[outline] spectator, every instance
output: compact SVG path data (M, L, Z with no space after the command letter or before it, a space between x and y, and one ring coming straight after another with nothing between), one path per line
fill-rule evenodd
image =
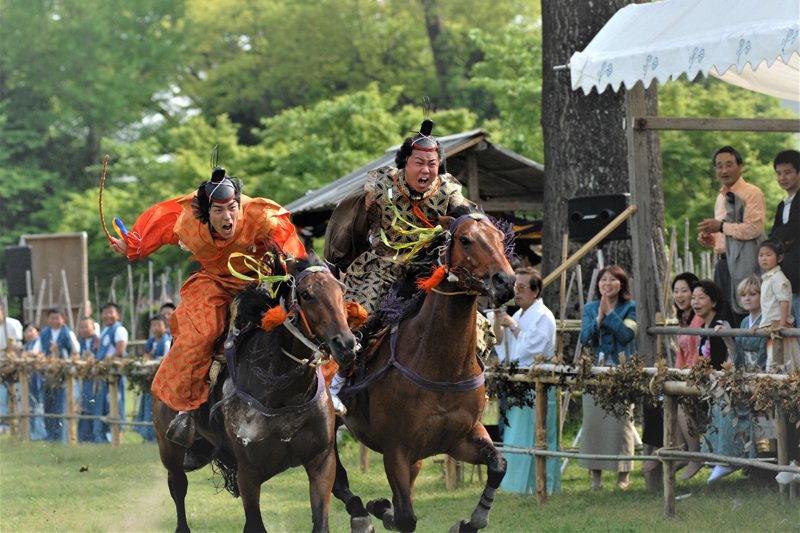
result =
M13 346L20 347L22 342L22 325L18 320L6 316L4 303L0 300L0 357L5 357L6 351ZM8 388L4 383L0 382L0 415L8 415ZM0 434L8 429L4 419L0 419Z
M781 264L784 258L782 242L770 239L762 243L758 251L758 263L762 270L761 305L764 324L773 328L791 328L794 320L791 314L792 288L788 279L781 270ZM773 359L773 339L768 339L767 350L766 367L768 371L784 371L790 373L796 370L800 370L800 346L793 338L787 338L783 341L783 368L778 368Z
M0 302L0 352L3 352L12 346L12 341L17 346L21 346L23 338L23 328L21 322L11 317L6 316L5 305L1 300Z
M540 356L544 359L550 359L555 355L556 327L554 316L541 299L542 279L537 271L529 267L516 269L515 304L520 307L511 317L504 311L497 311L493 317L493 327L498 340L496 347L500 361L516 362L520 367L532 367L535 357ZM508 464L506 474L501 483L501 489L509 492L531 494L536 493L536 473L534 456L509 453L506 457ZM535 415L532 407L515 407L509 409L507 413L508 424L504 428L503 440L505 444L527 449L535 447ZM555 389L551 387L548 394L547 437L548 449L558 450L558 425ZM561 474L559 458L547 458L547 493L552 494L560 491Z
M78 341L75 335L65 323L64 313L59 309L53 308L48 311L48 326L43 329L39 337L34 343L32 352L45 354L49 359L64 359L77 358L80 350ZM45 381L44 388L44 414L64 414L66 406L66 392L63 384L49 384ZM66 435L64 428L64 419L58 418L45 418L46 440L53 441L66 441Z
M748 451L746 442L755 443L755 433L748 406L736 405L728 406L726 402L720 401L711 405L711 421L704 437L703 451L733 457L755 457L755 447L752 443ZM758 372L765 370L766 360L766 338L751 337L722 338L733 357L735 368ZM751 276L740 283L737 290L743 307L750 313L740 324L741 329L755 330L761 324L761 282L758 276ZM739 469L729 465L716 465L708 479L709 484ZM714 329L727 329L727 326L718 326Z
M757 246L764 238L765 214L766 208L763 192L757 187L746 182L741 174L743 161L741 156L732 146L726 146L717 150L712 158L716 175L722 186L715 202L714 218L702 220L698 225L699 234L698 239L701 244L712 247L718 255L718 259L715 270L715 281L723 290L723 300L735 315L736 324L748 313L739 305L736 294L736 288L743 279L757 273Z
M683 328L698 327L702 319L696 317L691 305L692 288L698 280L697 276L690 272L685 272L676 276L672 281L673 299L678 326ZM690 368L698 361L698 347L699 337L695 335L677 335L677 353L674 367L681 369ZM679 404L677 416L678 442L685 444L687 450L693 452L700 452L700 440L689 431L689 419L683 407ZM681 477L682 480L691 479L702 467L704 463L697 461L691 461L687 463L679 463L679 469L687 465L687 469Z
M118 306L114 303L110 302L104 305L101 310L101 320L104 326L100 334L99 348L97 354L97 359L102 360L110 358L121 358L127 355L126 349L128 340L128 331L120 321L120 314ZM119 415L122 420L125 420L125 396L126 378L123 376L119 378L118 394L119 402ZM107 433L105 440L110 442L111 438L110 433ZM103 414L108 415L110 411L110 404Z
M778 153L773 164L779 186L786 192L787 196L779 203L775 215L774 223L769 238L782 241L784 252L784 260L781 268L791 284L793 294L792 313L795 319L795 327L798 327L800 312L800 242L798 236L800 225L800 199L796 196L800 188L800 151L794 150L788 150Z
M583 345L591 349L597 366L617 366L622 357L627 358L635 354L636 306L630 295L628 276L620 266L612 265L602 269L599 274L597 290L599 299L585 305L583 313L580 340ZM591 394L583 394L583 430L580 451L585 454L633 455L636 430L628 417L616 418L609 415L595 404ZM602 470L618 471L617 486L623 490L629 487L629 473L632 469L632 461L627 460L617 462L581 459L578 465L591 470L593 491L602 487Z
M161 360L167 353L171 345L172 339L169 333L168 322L165 316L159 314L153 317L150 322L150 336L146 342L145 347L144 360ZM152 423L152 418L153 398L149 391L145 390L141 394L138 412L135 420L141 422L148 422ZM155 440L155 434L154 427L150 426L136 426L135 431L141 435L145 440L150 442Z
M108 386L106 381L101 379L92 379L88 378L83 378L81 398L81 415L106 416L108 412L108 401L107 396ZM81 359L88 362L95 362L99 348L99 337L96 332L94 319L90 316L82 318L79 327L79 339ZM86 442L101 443L106 442L107 424L98 419L80 419L78 425L78 442Z
M710 280L699 280L693 286L691 303L696 316L691 325L697 328L708 328L715 329L719 326L730 326L725 320L725 307L723 291L717 284ZM709 360L714 370L720 370L723 364L729 357L726 345L721 337L699 336L697 340L697 357ZM703 464L693 460L680 479L685 481L697 474L702 468Z
M44 377L38 370L31 370L29 381L29 401L32 413L40 415L44 413ZM23 326L23 347L26 352L32 352L35 343L39 336L39 330L33 323L28 323ZM31 418L30 429L30 434L31 440L44 440L46 436L44 418L40 416L35 416Z
M166 302L162 304L159 310L159 315L163 316L166 321L169 333L169 327L170 319L176 308L175 304L171 302Z

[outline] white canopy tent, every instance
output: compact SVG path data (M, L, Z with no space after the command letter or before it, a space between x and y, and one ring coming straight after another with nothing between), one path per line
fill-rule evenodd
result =
M684 74L691 80L699 73L714 75L729 83L755 91L790 100L800 101L800 2L796 0L667 0L660 2L628 5L617 12L606 24L583 51L574 53L569 64L573 91L582 88L585 94L595 87L600 94L609 86L616 92L623 84L628 90L641 80L646 88L656 79L661 85Z

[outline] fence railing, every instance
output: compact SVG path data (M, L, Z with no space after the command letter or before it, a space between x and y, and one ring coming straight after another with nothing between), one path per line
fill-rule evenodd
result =
M153 376L161 361L144 361L125 358L99 361L51 359L43 359L35 355L24 352L19 356L13 356L0 359L0 372L3 376L3 384L8 390L9 414L0 416L0 418L11 421L11 432L25 441L31 441L30 419L35 418L57 418L65 421L66 439L68 443L76 443L78 439L77 430L77 421L83 419L98 420L109 424L111 432L111 445L117 447L121 442L121 434L122 426L152 426L152 422L142 422L123 420L118 397L122 376ZM31 411L30 376L35 372L59 373L58 383L51 384L52 388L65 388L66 406L64 413L35 413ZM76 401L74 390L83 390L82 384L83 380L107 382L108 386L109 413L105 415L89 415L80 413L80 402ZM15 389L18 384L19 397Z
M504 374L496 370L487 372L488 380L499 379L520 383L530 383L535 390L535 448L529 449L501 446L500 451L532 455L536 457L537 496L540 503L546 502L546 457L558 457L615 461L624 460L640 461L651 460L661 461L663 468L664 515L671 517L675 512L675 474L677 461L696 460L725 463L794 474L796 480L800 475L800 467L788 465L787 413L777 404L771 414L776 420L777 464L757 459L745 459L710 453L680 451L677 440L677 409L679 396L709 396L709 386L699 385L687 382L694 370L686 369L667 369L663 367L642 367L638 370L644 375L654 378L659 377L658 394L663 395L664 445L653 454L627 456L584 454L575 452L547 450L546 431L547 409L547 389L552 386L584 388L589 385L601 385L598 378L621 372L624 367L587 367L547 363L536 364L529 369L512 374ZM795 338L800 336L800 329L761 330L727 329L717 331L706 329L667 327L650 327L647 333L663 335L691 334L720 337L751 336L773 338L773 362L778 368L783 365L783 342L796 342ZM797 371L793 375L760 372L756 373L744 373L740 376L752 384L765 380L775 384L800 383ZM787 400L800 397L800 390L780 389L777 394ZM789 497L795 500L800 494L800 483L793 481L788 484ZM708 370L706 376L711 384L725 376L726 372ZM655 390L648 390L644 394L654 394ZM752 385L746 385L748 391L752 391ZM788 491L783 484L780 491Z

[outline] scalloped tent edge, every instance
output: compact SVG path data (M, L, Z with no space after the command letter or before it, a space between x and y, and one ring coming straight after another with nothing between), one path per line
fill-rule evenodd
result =
M667 0L660 2L628 5L618 11L597 34L585 49L572 55L569 65L573 90L582 89L586 95L594 89L601 93L610 86L616 93L622 85L628 90L641 81L646 88L656 79L661 85L684 75L692 81L698 74L713 75L729 83L754 91L789 100L800 101L800 3L793 0Z

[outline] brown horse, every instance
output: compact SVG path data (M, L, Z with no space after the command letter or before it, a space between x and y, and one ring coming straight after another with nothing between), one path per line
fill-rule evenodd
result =
M366 508L390 530L415 531L417 521L412 505L414 484L424 458L444 453L461 461L488 466L488 479L480 500L469 521L461 521L452 528L456 531L475 531L486 526L495 494L505 473L506 461L496 449L480 420L485 402L482 362L476 357L477 295L488 295L494 303L504 302L513 296L514 273L505 254L504 235L484 214L465 214L461 208L440 222L449 222L449 235L440 250L440 261L449 270L446 280L426 296L418 313L399 324L368 360L364 380L340 393L349 408L344 422L358 439L372 449L383 454L385 472L393 494L392 503L385 499L371 501ZM350 492L346 472L339 461L333 494L345 503L354 531L371 531L372 526L360 498Z
M217 387L215 405L203 408L197 418L197 431L203 436L193 444L190 455L195 465L186 465L187 449L166 439L165 432L176 412L160 402L154 404L154 419L162 462L168 471L168 486L176 507L178 531L188 531L184 501L188 483L184 472L201 466L213 457L216 466L222 471L226 486L234 495L241 495L245 514L244 531L265 531L259 505L261 486L263 482L293 466L303 465L309 477L313 532L328 532L328 514L331 490L335 475L335 419L329 394L318 366L323 354L331 354L340 365L352 364L355 357L356 341L347 324L342 285L324 266L300 264L295 272L294 284L281 283L275 296L270 298L265 291L253 289L238 295L231 305L230 326L225 344L226 368L223 387ZM289 303L288 316L269 332L259 327L265 310Z

